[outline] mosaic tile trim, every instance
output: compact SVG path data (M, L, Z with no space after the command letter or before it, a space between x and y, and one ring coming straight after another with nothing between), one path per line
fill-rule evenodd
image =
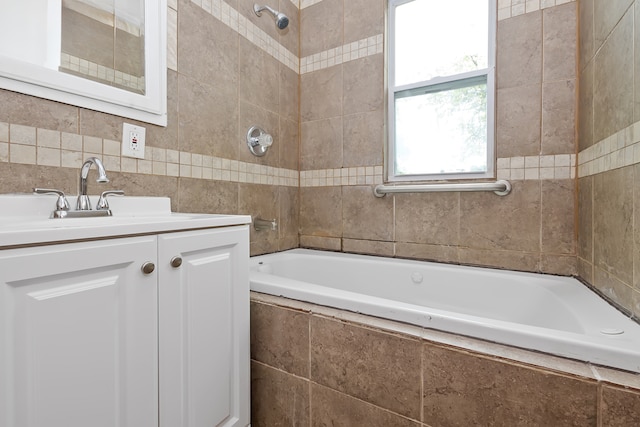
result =
M300 74L303 74L326 68L353 60L381 53L383 52L383 34L378 34L367 38L305 57L301 58L300 63Z
M62 52L60 58L61 62L60 67L74 72L107 82L116 84L123 87L127 87L139 91L145 91L145 80L144 76L138 77L108 67Z
M582 151L578 155L578 177L585 177L640 163L640 121L629 126L610 136Z
M383 166L367 166L365 167L355 167L328 169L313 170L300 172L300 187L306 187L331 186L362 185L373 184L383 184Z
M563 154L559 155L527 156L523 157L499 158L497 162L497 179L518 180L536 180L569 179L575 178L576 154ZM300 171L300 187L361 185L375 185L383 183L384 175L383 166L357 167Z
M576 154L561 154L559 155L552 155L530 156L503 158L497 158L497 179L514 180L540 180L563 179L575 179Z
M576 1L577 0L498 0L498 20L502 20L532 12Z
M299 68L300 62L299 58L254 24L242 15L235 9L222 0L190 0L195 4L219 20L230 28L236 31L242 36L297 73L299 73Z
M575 1L577 0L498 0L498 20L501 20L524 14L551 7ZM321 2L322 0L300 0L300 9L306 8Z
M305 9L303 8L309 7L313 5L321 2L323 0L300 0L300 9Z
M299 186L299 174L297 170L279 168L200 154L146 146L144 159L121 157L121 142L107 139L0 122L0 162L80 169L85 158L96 155L102 159L106 169L110 171L174 177L182 177L211 180L295 187Z

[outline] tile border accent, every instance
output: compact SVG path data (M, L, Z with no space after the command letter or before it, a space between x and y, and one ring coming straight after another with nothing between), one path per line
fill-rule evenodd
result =
M540 10L567 3L577 1L575 0L497 0L498 16L498 20L506 19L527 13L534 12ZM300 0L300 4L299 8L302 9L309 7L321 2L322 0Z
M581 178L640 163L640 121L639 121L617 132L587 148L578 153L578 177Z
M313 5L321 2L323 0L300 0L300 3L299 8L302 9L309 7Z
M304 74L344 63L350 61L381 53L383 52L383 48L384 34L379 34L363 39L345 44L341 46L301 58L300 61L300 75Z
M544 9L576 1L577 0L498 0L498 21Z
M576 154L560 154L558 155L522 156L497 159L497 179L516 180L540 180L563 179L575 179L576 169Z
M120 156L122 142L107 139L0 122L0 162L80 169L84 158L91 156L98 156L102 158L105 168L109 171L173 177L179 177L245 183L295 187L299 186L299 174L297 170L274 167L188 152L147 146L144 160Z
M300 187L306 187L331 186L362 185L373 184L383 184L383 166L363 166L361 167L347 167L331 169L309 170L300 172Z
M561 154L557 155L525 156L497 159L497 179L518 180L541 180L564 179L575 179L576 173L576 154ZM337 186L370 185L382 184L384 179L384 166L362 166L360 167L348 167L329 169L308 170L300 172L300 187Z
M299 74L300 66L300 59L277 41L246 18L235 9L222 0L191 0L191 2L200 7L208 13L244 37L258 47L295 72Z

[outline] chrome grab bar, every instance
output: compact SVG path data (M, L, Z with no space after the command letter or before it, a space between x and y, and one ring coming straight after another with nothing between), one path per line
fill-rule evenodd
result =
M373 192L375 196L380 198L389 193L409 193L432 192L461 192L492 191L496 194L502 196L508 195L511 190L511 183L505 180L500 180L493 182L457 183L414 184L400 185L390 185L384 184L378 185L374 188Z

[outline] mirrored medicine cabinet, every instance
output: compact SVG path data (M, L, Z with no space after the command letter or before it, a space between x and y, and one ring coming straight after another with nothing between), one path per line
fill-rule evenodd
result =
M166 0L9 0L0 5L0 88L10 90L159 125L166 126Z

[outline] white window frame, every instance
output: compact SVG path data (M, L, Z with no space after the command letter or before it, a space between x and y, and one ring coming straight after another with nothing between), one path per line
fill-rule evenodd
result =
M488 34L488 68L442 77L438 77L428 80L400 86L395 86L395 11L396 7L416 0L388 0L388 24L387 93L387 110L388 126L386 158L386 168L387 182L423 181L465 179L465 180L495 178L495 81L495 65L497 10L496 0L488 0L489 13ZM396 94L413 92L422 93L428 93L465 87L474 82L482 81L486 78L487 89L487 172L451 173L397 175L395 169L395 106Z

